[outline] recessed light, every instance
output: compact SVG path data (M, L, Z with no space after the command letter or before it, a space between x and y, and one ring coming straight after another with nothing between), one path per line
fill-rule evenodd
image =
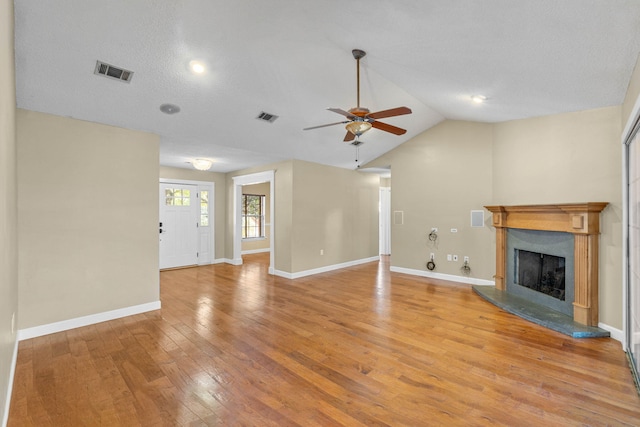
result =
M197 60L193 60L189 62L189 67L192 72L197 74L201 74L205 72L205 66L203 62Z
M160 111L164 113L169 115L174 114L180 112L180 107L176 105L172 104L162 104L160 107Z
M473 95L472 97L471 95L471 100L476 103L482 103L486 101L487 99L487 97L483 95Z

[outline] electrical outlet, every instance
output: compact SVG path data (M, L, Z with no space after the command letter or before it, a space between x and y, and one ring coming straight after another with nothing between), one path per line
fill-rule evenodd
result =
M453 255L453 261L458 261L458 256L457 255Z
M324 251L322 248L320 251L320 255L324 255Z
M469 262L469 258L468 256L464 256L463 260L464 260L465 263L468 263Z
M452 261L452 256L451 254L447 254L447 261Z

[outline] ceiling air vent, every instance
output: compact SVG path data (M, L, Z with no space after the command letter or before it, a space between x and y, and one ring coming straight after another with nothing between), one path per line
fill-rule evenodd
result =
M262 111L256 118L260 120L266 121L270 123L273 123L279 116Z
M134 73L132 71L126 70L97 60L94 74L95 74L126 82L130 82Z

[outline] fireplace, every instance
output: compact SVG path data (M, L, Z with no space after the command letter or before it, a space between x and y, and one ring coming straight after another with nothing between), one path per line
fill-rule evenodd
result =
M530 301L573 317L574 283L574 240L571 233L510 228L507 230L506 291L514 295L522 297Z
M514 274L514 284L525 287L532 290L559 300L565 302L566 289L565 280L566 258L547 254L516 249L514 256L515 263Z
M607 205L606 201L574 204L503 206L485 206L493 215L492 223L496 229L496 261L495 290L513 294L568 315L577 323L588 326L598 326L598 266L599 214ZM533 258L541 255L554 257L525 274L527 278L520 278L519 264L526 263L534 264ZM523 281L529 282L533 275L546 277L545 283L536 283L529 286L519 283ZM564 299L556 297L562 294L562 286L549 286L550 281L557 282L564 281ZM556 295L548 295L533 288L554 288L549 291ZM523 253L521 261L519 255L521 251L539 254L534 256Z

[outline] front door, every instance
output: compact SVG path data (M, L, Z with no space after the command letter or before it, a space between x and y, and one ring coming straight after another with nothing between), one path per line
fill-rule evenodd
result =
M159 228L160 246L160 268L162 269L194 265L198 265L198 235L197 231L200 207L196 199L197 186L191 185L168 183L160 183L160 210L159 214L160 220Z

